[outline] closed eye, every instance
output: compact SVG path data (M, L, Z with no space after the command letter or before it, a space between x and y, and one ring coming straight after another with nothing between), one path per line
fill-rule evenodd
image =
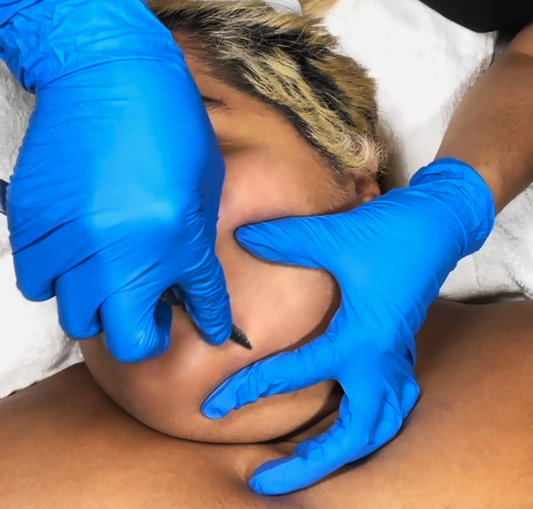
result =
M228 107L226 103L223 100L214 98L207 96L202 95L201 98L207 110L212 111L218 110L221 109L227 109Z

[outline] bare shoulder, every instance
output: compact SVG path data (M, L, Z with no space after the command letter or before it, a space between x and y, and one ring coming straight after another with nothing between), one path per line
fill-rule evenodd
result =
M429 309L427 321L420 333L420 342L426 342L428 334L434 336L437 331L439 335L467 335L472 338L480 336L484 339L492 338L497 339L503 336L512 335L526 336L533 331L533 301L506 302L491 304L465 304L439 300Z
M0 406L0 477L1 507L7 509L26 507L37 509L58 509L108 507L116 509L168 509L172 508L199 509L219 507L241 509L249 507L260 509L271 507L270 502L254 495L248 488L243 479L249 463L246 459L255 452L253 447L194 443L169 437L152 430L137 421L117 406L97 385L84 365L80 364L1 401Z

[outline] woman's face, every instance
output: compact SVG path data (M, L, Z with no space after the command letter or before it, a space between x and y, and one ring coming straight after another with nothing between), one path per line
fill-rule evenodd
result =
M265 399L231 414L222 421L210 421L201 415L200 406L209 393L231 374L260 359L312 339L324 331L338 306L338 291L333 279L323 271L275 265L253 258L235 243L234 232L239 226L286 216L326 214L349 209L378 194L377 185L368 177L348 177L339 185L332 172L309 145L301 139L293 127L271 108L209 77L200 59L187 54L187 44L181 44L190 69L202 95L225 160L226 174L221 201L216 249L225 273L235 324L245 331L254 348L251 352L230 341L220 347L211 347L201 340L186 313L179 307L174 307L170 349L160 358L134 365L123 365L114 361L105 350L101 338L81 343L88 366L104 389L129 412L148 425L169 434L183 438L211 441L263 441L286 434L330 409L333 383L329 382L292 394Z

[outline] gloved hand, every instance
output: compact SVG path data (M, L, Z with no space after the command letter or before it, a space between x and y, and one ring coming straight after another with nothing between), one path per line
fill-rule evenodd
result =
M290 458L267 462L255 471L250 482L251 489L262 494L282 494L306 487L346 464L371 453L394 437L419 397L419 389L414 377L415 349L414 337L425 320L427 308L437 297L441 286L460 258L479 249L493 227L494 207L491 192L478 174L469 167L453 159L443 159L419 171L408 188L393 190L381 197L352 211L336 215L304 218L289 218L241 228L237 233L238 242L252 254L272 262L326 269L336 277L342 296L341 305L325 334L292 352L285 352L247 367L231 377L212 393L201 408L208 418L223 418L231 409L237 409L260 398L295 391L326 380L338 380L344 391L338 419L329 430L298 445Z
M124 362L137 361L161 354L168 347L171 316L169 307L157 301L166 289L177 283L187 308L209 343L221 344L231 333L231 313L223 273L214 251L219 200L224 177L223 159L198 91L171 34L154 17L141 0L7 0L0 0L0 54L26 89L36 92L37 104L8 191L7 211L19 289L30 300L45 300L57 295L60 322L67 333L76 338L92 337L104 329L107 346L114 357Z

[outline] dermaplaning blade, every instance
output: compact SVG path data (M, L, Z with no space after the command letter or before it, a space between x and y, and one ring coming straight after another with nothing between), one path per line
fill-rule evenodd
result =
M162 301L171 306L183 306L184 299L182 293L177 286L173 286L166 291L161 297ZM231 334L229 339L246 349L252 350L252 346L246 335L240 328L233 324Z
M243 347L249 350L252 350L252 346L245 333L233 323L232 327L232 331L230 337L231 340Z

